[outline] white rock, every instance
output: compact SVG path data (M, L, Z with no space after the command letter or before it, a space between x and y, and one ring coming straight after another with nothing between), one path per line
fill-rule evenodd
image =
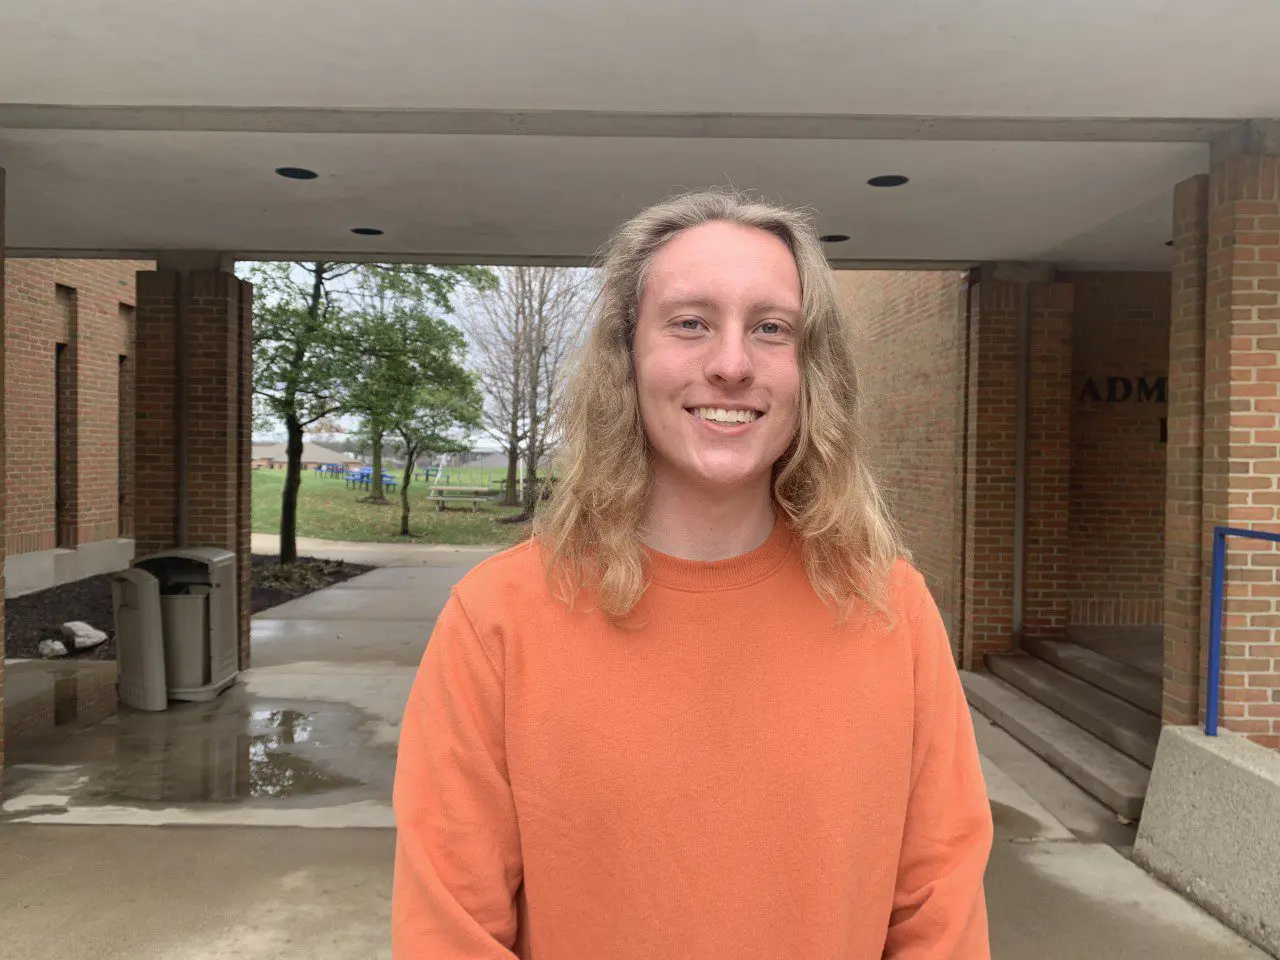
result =
M50 659L62 657L66 656L68 652L66 647L61 641L45 639L41 641L38 646L38 653L43 658Z
M61 630L62 634L74 642L74 649L79 650L90 649L104 642L108 638L106 633L80 621L72 621L62 625Z

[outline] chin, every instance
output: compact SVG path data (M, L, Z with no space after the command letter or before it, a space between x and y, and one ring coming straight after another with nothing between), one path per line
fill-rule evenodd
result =
M770 468L752 465L739 467L694 468L691 472L700 485L725 489L747 487L768 482L771 474Z

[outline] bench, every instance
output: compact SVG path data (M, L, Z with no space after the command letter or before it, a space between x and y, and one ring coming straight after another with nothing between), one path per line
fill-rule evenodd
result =
M456 495L446 495L432 494L424 499L435 503L437 512L441 512L445 509L445 505L452 502L465 503L469 502L473 513L478 511L479 504L490 499L490 496Z

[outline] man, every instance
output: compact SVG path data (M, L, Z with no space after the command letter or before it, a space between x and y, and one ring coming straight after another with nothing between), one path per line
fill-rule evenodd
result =
M814 229L798 214L721 192L681 197L645 211L616 232L603 262L604 287L564 413L565 442L554 496L539 513L533 541L479 565L456 588L431 638L403 720L395 796L399 832L393 900L393 955L399 960L674 960L710 958L777 960L972 960L989 957L982 879L993 831L971 724L941 619L919 575L907 564L861 451L851 337Z

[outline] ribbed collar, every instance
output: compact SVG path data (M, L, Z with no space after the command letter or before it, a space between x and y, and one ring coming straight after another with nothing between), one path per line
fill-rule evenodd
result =
M795 541L789 527L780 515L770 536L759 548L738 556L714 561L700 561L677 558L646 547L648 572L653 583L694 592L731 589L756 583L774 574L784 563Z

